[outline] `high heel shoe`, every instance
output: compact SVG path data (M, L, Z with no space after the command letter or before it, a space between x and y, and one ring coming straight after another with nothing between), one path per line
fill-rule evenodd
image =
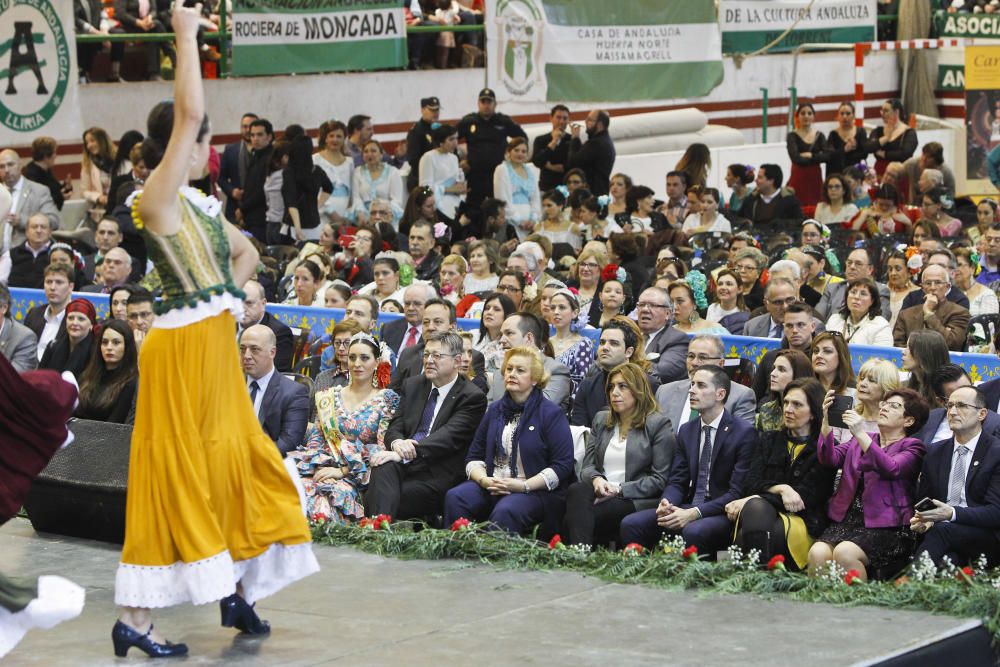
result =
M174 644L167 642L161 644L153 640L150 636L153 628L152 624L147 632L142 634L118 620L113 629L112 634L115 656L124 658L131 647L137 647L151 657L169 657L187 655L188 647L184 644Z
M237 593L220 600L221 621L222 627L235 627L245 634L261 635L268 634L270 630L269 623L260 619L252 607Z

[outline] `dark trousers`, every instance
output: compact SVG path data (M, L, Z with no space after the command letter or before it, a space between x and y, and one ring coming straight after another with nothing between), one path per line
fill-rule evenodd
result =
M620 526L623 519L636 511L634 502L621 498L611 498L595 504L596 498L592 482L588 481L581 481L570 486L567 494L566 509L562 533L563 541L568 544L608 545L618 538Z
M171 42L150 42L145 44L147 63L146 65L149 75L159 74L161 70L160 65L160 52L167 56L172 62L176 62L176 55ZM172 32L160 20L154 20L152 29L148 32L155 33L161 33ZM139 34L146 34L141 30L129 30L125 27L124 32Z
M935 524L924 536L913 558L919 558L922 552L927 552L935 564L940 565L945 555L955 564L964 564L975 560L982 554L987 556L990 566L995 566L1000 558L1000 541L993 530L978 527L962 525L951 522L940 522Z
M99 43L87 43L85 44L77 44L78 67L81 73L89 73L95 57L102 50L103 45ZM124 54L124 42L111 42L110 58L112 62L121 62ZM111 34L122 34L125 32L120 28L112 28L107 31Z
M367 516L386 514L396 519L421 518L440 514L445 494L452 485L452 479L442 475L440 471L433 471L425 468L414 471L399 462L388 462L373 468L364 503Z
M733 525L725 515L718 515L692 521L679 532L687 545L695 545L700 555L714 556L717 551L727 549L731 542ZM623 519L620 530L621 545L626 545L633 542L639 543L646 548L654 548L664 534L678 534L657 526L655 508L633 513Z
M494 195L493 188L493 168L481 171L477 170L472 171L467 174L468 192L466 198L468 206L477 209L483 200Z
M447 492L445 499L445 525L450 526L457 518L465 518L474 521L488 520L493 527L517 534L525 534L544 519L545 511L543 496L550 492L514 493L504 496L494 496L474 482L465 481Z
M785 532L784 522L776 509L770 503L760 498L752 498L745 503L739 517L738 528L734 542L746 553L755 548L760 552L760 560L767 563L773 556L779 554L785 556L785 564L788 569L798 569L789 552Z

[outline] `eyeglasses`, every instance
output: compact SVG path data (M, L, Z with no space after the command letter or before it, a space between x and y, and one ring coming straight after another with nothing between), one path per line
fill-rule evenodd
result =
M520 288L515 286L506 286L500 285L496 287L496 291L503 293L515 293L524 291Z
M949 284L945 281L939 280L924 280L921 284L925 286L932 288L942 286Z
M980 409L979 406L974 405L962 402L954 401L950 401L945 404L946 411L950 411L953 409L958 409L962 410L969 409Z
M897 402L884 401L879 402L880 407L887 407L896 410L900 410L900 411L904 409L904 404Z
M332 343L334 347L339 348L349 348L351 340L349 339L345 340L334 340Z
M737 265L736 270L740 272L747 272L756 271L759 269L754 265Z
M428 360L432 360L436 363L441 361L442 359L452 357L457 357L462 355L451 355L443 354L439 352L423 352L423 358L425 362Z
M636 304L636 310L661 308L666 309L669 307L662 304L658 304L647 302L640 302Z
M786 307L799 300L797 297L791 297L781 300L776 300L766 299L766 301L769 305L773 305Z
M582 262L578 264L579 268L595 269L600 267L600 264L593 262Z
M703 364L704 363L713 360L717 360L723 358L718 356L710 356L702 354L690 354L690 353L686 355L687 361L696 361Z
M870 297L870 293L866 290L853 290L848 293L849 297L857 298L861 298ZM830 333L835 333L834 331Z

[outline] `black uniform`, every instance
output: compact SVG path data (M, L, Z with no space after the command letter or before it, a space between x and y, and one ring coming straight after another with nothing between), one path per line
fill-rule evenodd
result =
M419 164L422 157L425 153L432 149L433 142L432 131L432 124L420 119L412 126L407 135L407 161L410 166L410 171L407 178L407 190L412 191L419 183Z
M478 113L473 113L463 117L458 126L459 139L467 142L469 169L466 179L469 187L467 198L468 205L478 208L483 199L493 196L493 176L495 168L504 160L508 140L517 137L526 137L525 132L513 119L503 113L495 113L488 119L483 117Z

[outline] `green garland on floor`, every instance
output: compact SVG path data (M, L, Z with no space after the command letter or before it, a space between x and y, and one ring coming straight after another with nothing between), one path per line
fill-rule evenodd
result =
M392 523L386 516L347 526L329 523L313 527L315 542L337 546L352 546L371 553L407 559L460 559L511 569L568 570L611 582L722 593L749 593L765 596L779 595L798 601L852 606L867 605L932 612L959 617L980 618L996 642L1000 644L1000 570L985 571L982 561L975 567L958 569L950 564L938 569L928 559L917 563L907 576L895 581L862 583L836 567L816 579L784 570L783 562L757 566L757 553L744 554L734 547L730 549L730 560L711 563L690 552L678 538L662 542L655 550L645 551L629 545L624 552L567 547L557 541L550 544L501 532L485 532L482 524L469 524L453 530L428 528L416 522Z

